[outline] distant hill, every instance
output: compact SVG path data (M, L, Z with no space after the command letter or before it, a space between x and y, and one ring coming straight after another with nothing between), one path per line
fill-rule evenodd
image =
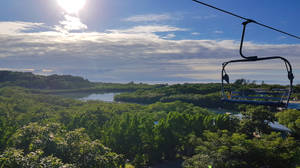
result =
M36 75L30 72L20 72L4 71L0 71L0 87L9 86L18 86L33 89L46 89L50 90L55 89L74 89L91 87L95 84L81 77L74 76L68 75L52 75L48 76Z

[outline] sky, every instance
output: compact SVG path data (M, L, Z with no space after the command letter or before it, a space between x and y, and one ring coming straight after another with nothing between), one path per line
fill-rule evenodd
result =
M223 62L240 58L238 51L242 29L242 20L196 3L190 0L80 0L1 0L0 7L0 70L6 70L30 72L43 75L60 74L67 74L81 76L91 81L102 82L136 82L153 83L220 82L221 66ZM249 1L233 0L202 0L204 2L287 32L300 36L300 11L300 1L292 0L253 0ZM271 56L282 56L291 61L295 76L295 83L300 85L300 40L265 28L252 23L248 25L245 40L244 55ZM229 66L227 71L233 81L240 78L258 82L288 84L287 74L283 62L278 61L233 64Z

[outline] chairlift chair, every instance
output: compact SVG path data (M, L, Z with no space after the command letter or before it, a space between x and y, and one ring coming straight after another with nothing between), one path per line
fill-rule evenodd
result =
M288 60L280 56L263 57L253 56L244 56L242 52L243 45L245 32L247 24L251 23L255 23L255 24L278 32L297 39L300 39L300 36L297 36L272 27L255 21L241 16L217 7L208 4L197 0L191 0L200 4L227 14L244 20L243 25L243 30L240 47L240 54L243 59L232 60L222 63L222 75L221 79L222 83L222 99L225 101L237 103L273 106L287 108L300 109L300 103L290 103L290 107L289 104L290 100L293 89L293 84L294 76L292 70L292 66ZM253 89L249 89L245 91L233 91L231 86L229 76L226 72L226 66L233 63L238 63L253 62L271 60L275 60L275 59L283 61L285 65L287 71L289 83L289 87L286 89L261 90Z
M243 23L243 29L241 41L240 46L240 54L243 59L232 60L222 63L222 75L221 79L222 89L222 100L228 102L245 104L260 105L288 108L289 102L293 88L293 84L294 76L292 70L292 66L288 60L280 56L261 57L255 56L245 56L242 51L243 47L244 38L247 24L248 24L256 21L249 19ZM232 83L231 85L229 76L226 72L227 65L235 63L255 62L260 61L266 61L268 60L282 60L285 65L289 82L289 87L286 89L279 89L265 90L253 88L242 90L237 91L233 90L234 87Z

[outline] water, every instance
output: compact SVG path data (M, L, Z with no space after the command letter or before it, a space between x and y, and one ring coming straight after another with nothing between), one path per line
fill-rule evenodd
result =
M85 101L92 100L96 100L108 102L114 102L114 96L117 94L121 94L119 93L104 93L100 94L95 93L91 94L85 97L79 98L79 100Z
M58 95L69 98L71 98L84 101L93 100L103 101L108 102L114 102L114 96L118 94L121 94L119 93L89 93L83 92L79 92L77 93L60 93L56 95Z

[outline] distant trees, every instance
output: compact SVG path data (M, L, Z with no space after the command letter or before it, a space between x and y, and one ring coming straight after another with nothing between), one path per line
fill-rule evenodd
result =
M70 89L79 88L90 87L94 85L87 80L86 80L81 77L76 77L69 75L61 75L63 76L55 75L47 76L35 75L30 72L20 72L4 71L0 71L0 80L1 84L0 86L17 86L34 89Z
M166 86L162 84L153 85L140 83L136 84L132 82L126 84L114 83L91 82L81 77L68 75L56 75L56 74L48 76L36 75L30 72L20 72L4 71L0 71L0 88L5 87L22 87L30 89L31 92L36 93L44 93L49 94L53 93L76 92L126 92L124 91L130 92L135 91L139 89L148 90L146 89L160 88Z
M222 107L226 107L230 108L233 106L229 106L225 103L220 100L220 84L177 84L163 87L144 90L137 90L136 92L128 93L123 93L114 97L115 101L127 102L145 104L151 104L159 101L162 102L169 102L180 101L193 104L199 106L213 108Z
M130 93L122 93L118 95L115 95L114 99L115 101L128 102L134 103L147 104L151 104L156 102L160 100L164 95L163 93L157 93L149 91L136 91L138 92Z

